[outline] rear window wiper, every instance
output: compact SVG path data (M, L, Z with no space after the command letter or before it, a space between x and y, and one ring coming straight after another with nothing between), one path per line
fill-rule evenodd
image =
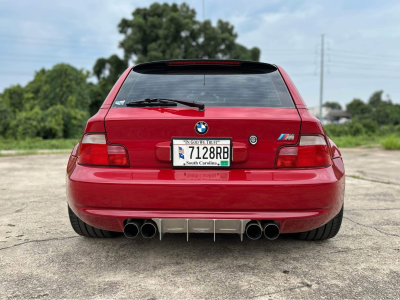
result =
M186 101L170 99L162 98L154 98L152 99L148 98L140 101L137 101L129 102L125 105L130 106L138 107L155 106L176 106L177 103L191 107L195 107L199 108L199 111L203 111L205 110L205 106L203 103L199 103Z

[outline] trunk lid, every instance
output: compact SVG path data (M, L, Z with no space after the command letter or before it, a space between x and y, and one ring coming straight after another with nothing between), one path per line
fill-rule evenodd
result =
M183 137L192 139L201 138L231 138L233 143L233 154L232 169L238 168L265 169L274 168L276 153L279 147L286 144L296 144L299 135L301 120L296 108L271 108L249 107L209 107L203 112L187 107L164 107L146 108L123 107L110 109L105 119L105 125L108 141L114 144L124 144L129 152L130 167L135 168L161 168L172 169L170 158L170 145L172 137ZM205 121L209 127L208 133L202 135L197 134L194 128L197 121ZM258 139L257 144L251 145L248 138L252 135L256 135ZM293 140L279 139L282 134L294 134Z

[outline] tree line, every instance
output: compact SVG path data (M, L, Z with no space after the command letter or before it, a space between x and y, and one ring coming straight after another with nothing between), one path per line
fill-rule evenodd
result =
M362 99L356 98L346 105L346 111L352 114L351 122L337 125L335 124L330 124L323 126L328 135L335 136L346 136L369 135L374 135L379 134L383 135L390 134L400 134L400 104L394 104L390 98L383 99L383 91L381 90L373 93L366 103ZM326 102L325 106L334 109L342 109L341 105L336 102Z
M80 137L87 119L92 115L96 113L110 90L119 77L131 62L140 63L151 61L169 59L190 59L203 58L238 59L258 61L260 56L260 49L256 47L249 49L236 42L238 36L230 22L219 20L215 26L208 20L203 21L196 20L196 11L184 3L180 5L154 3L147 8L139 8L132 12L132 19L122 19L118 25L118 31L124 36L119 45L123 50L123 57L114 54L107 58L99 58L95 63L91 72L78 69L68 64L61 63L48 70L42 69L35 73L33 80L24 86L15 85L5 89L0 95L0 136L19 139L41 137L45 139L62 138L75 138ZM93 83L88 79L92 76L96 76L97 82Z
M170 59L214 58L223 59L237 59L258 61L260 57L260 49L256 47L249 49L236 42L238 36L230 22L219 20L215 26L208 20L201 22L196 19L196 11L184 3L180 5L154 3L147 8L139 8L132 12L132 19L122 19L118 25L118 31L124 36L119 45L123 50L123 57L114 54L107 58L98 58L91 71L77 69L69 64L61 63L48 70L40 69L26 86L15 85L5 89L0 95L0 136L8 138L21 139L39 137L46 139L63 138L80 138L87 119L97 112L111 88L131 62L138 63L157 60ZM384 132L400 131L400 105L392 103L390 99L382 100L383 90L373 94L367 102L356 98L345 107L353 115L352 122L342 125L326 125L327 132L334 136ZM341 109L340 103L327 101L326 106L336 109ZM97 79L95 84L88 79L93 76Z

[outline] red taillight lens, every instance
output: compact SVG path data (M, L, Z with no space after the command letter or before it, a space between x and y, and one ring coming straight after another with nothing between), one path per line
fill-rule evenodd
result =
M125 148L123 146L109 145L107 147L109 165L123 166L127 166L128 164L126 152Z
M302 135L300 138L300 143L296 146L291 146L283 147L278 151L277 159L276 168L303 168L326 167L331 165L331 159L329 149L323 136L315 135L310 136Z
M111 145L107 144L105 134L88 134L83 137L79 151L78 163L84 165L109 166L116 166L125 167L129 166L128 161L126 150L123 146L119 145Z

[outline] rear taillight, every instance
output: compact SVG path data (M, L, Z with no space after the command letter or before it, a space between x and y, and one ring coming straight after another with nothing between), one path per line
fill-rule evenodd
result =
M285 146L279 149L277 156L276 165L277 168L305 168L326 167L331 165L331 159L329 149L327 145L324 137L320 135L301 135L299 144L295 146Z
M104 134L86 134L83 138L79 150L78 163L84 165L108 166L123 167L128 167L128 156L125 147L121 145L113 145L107 144L106 137Z

